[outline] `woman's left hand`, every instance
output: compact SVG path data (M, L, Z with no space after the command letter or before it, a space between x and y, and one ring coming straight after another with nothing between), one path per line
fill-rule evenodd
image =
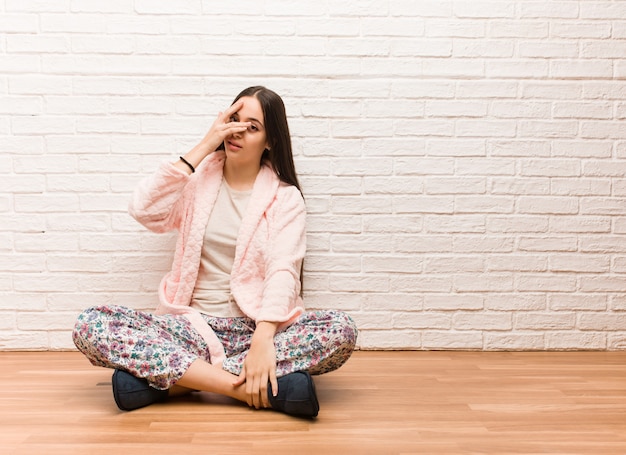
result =
M274 335L276 331L277 324L266 322L260 322L257 326L251 342L251 346L243 365L242 371L238 379L233 385L238 386L246 384L247 404L258 409L270 407L268 392L275 396L278 391L278 387L276 373L276 352L274 344ZM271 386L271 390L268 390L268 382Z

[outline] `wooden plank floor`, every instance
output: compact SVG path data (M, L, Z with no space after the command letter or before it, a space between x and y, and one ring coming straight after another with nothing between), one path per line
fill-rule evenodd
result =
M419 352L356 352L347 365L335 372L315 379L322 410L316 421L301 420L270 411L253 411L246 406L212 394L197 393L129 413L119 411L112 400L110 385L111 371L93 367L76 352L0 353L0 454L184 454L358 454L551 453L626 454L626 352L555 352L549 353Z

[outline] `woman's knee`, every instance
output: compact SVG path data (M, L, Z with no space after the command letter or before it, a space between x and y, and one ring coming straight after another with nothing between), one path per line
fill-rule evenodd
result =
M358 330L355 322L348 314L337 310L330 310L329 313L332 318L332 324L343 340L343 344L347 347L350 346L353 350L356 345L358 334Z
M99 332L95 329L101 324L106 311L105 307L95 306L86 309L80 313L73 328L72 337L74 343L79 350L84 351L84 345L93 344L94 340L94 336Z

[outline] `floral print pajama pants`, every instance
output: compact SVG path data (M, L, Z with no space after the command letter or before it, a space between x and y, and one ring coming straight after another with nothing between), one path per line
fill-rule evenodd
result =
M78 318L73 333L74 343L93 365L124 370L140 378L144 378L156 389L167 389L175 384L195 360L200 359L210 362L209 349L203 338L193 327L190 321L183 316L171 315L158 316L121 306L103 306L86 309ZM306 312L294 323L276 334L274 339L277 357L277 376L280 377L293 372L306 370L311 374L321 374L335 370L345 363L353 352L358 331L350 317L339 311L328 310ZM219 318L202 315L206 322L213 330L225 349L226 357L222 365L223 369L236 375L240 374L255 328L254 320L247 318Z

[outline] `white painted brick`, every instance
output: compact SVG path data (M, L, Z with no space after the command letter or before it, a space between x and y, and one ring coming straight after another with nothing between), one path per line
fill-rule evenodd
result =
M546 61L540 61L532 59L520 59L516 61L505 59L507 60L487 61L485 71L488 78L528 79L539 79L547 77L549 72L549 63Z
M599 141L586 141L582 142L576 141L552 141L552 155L556 157L564 157L595 158L608 158L612 156L612 143Z
M525 214L559 214L564 215L577 213L579 208L579 204L577 199L572 197L559 197L523 196L518 199L518 212Z
M567 178L553 178L551 182L551 194L569 196L567 195L588 196L607 196L611 194L611 184L605 180L595 179L584 179L574 180Z
M449 0L389 0L389 10L391 15L396 16L400 16L415 15L419 17L448 17L452 15L452 8L453 2Z
M424 273L481 273L484 269L484 259L482 258L458 256L435 256L427 257L424 263Z
M307 271L314 272L320 272L357 273L361 271L361 259L359 256L343 255L316 255L312 254L307 256L305 259L305 267Z
M379 175L391 175L393 170L393 162L391 159L369 158L363 159L343 159L333 160L331 164L331 170L334 175L343 176L359 176L370 175L374 176Z
M486 260L486 270L490 272L545 272L548 268L548 261L546 255L523 255L511 254L506 256L500 255L490 255Z
M423 313L398 313L393 315L393 329L436 329L443 330L450 329L452 325L452 316L448 313Z
M12 292L10 293L0 293L0 310L5 311L11 310L38 311L44 311L46 308L46 296L43 294L36 294L22 293L18 295ZM13 322L15 319L13 316Z
M514 325L516 329L527 330L541 330L548 331L574 329L576 322L576 315L573 313L561 313L557 314L539 313L518 313L514 315Z
M9 255L0 254L0 271L5 272L41 272L45 271L46 265L46 260L45 255L39 254L21 254L17 255L13 254Z
M512 329L512 315L505 313L487 313L465 312L455 313L453 317L453 328L457 330L488 330L507 331Z
M463 178L447 177L434 177L425 179L424 192L431 195L452 194L484 194L486 191L486 183L485 179L468 177ZM411 191L402 191L406 193Z
M509 292L513 291L514 285L514 278L512 274L492 274L488 275L482 274L463 274L454 277L454 290L457 292Z
M482 252L480 253L501 253L513 251L514 245L514 240L509 237L487 236L489 237L481 236L458 235L453 238L452 252L462 254Z
M64 117L50 116L46 117L38 116L28 117L14 117L11 121L11 129L12 133L20 135L23 134L72 134L76 132L76 120L71 117Z
M520 101L516 102L510 101L506 101L502 102L494 101L491 105L490 113L495 117L508 119L513 118L550 118L551 111L551 107L550 103L544 102L536 102Z
M608 335L606 349L610 351L614 351L623 350L626 345L626 336L621 331L617 333Z
M68 38L62 36L46 35L7 35L6 47L8 53L65 53L70 52L70 42Z
M348 234L348 233L357 234L361 232L361 220L358 218L351 215L344 216L336 215L307 215L307 232L334 232Z
M47 230L55 232L103 232L108 231L111 225L109 214L89 214L85 213L75 214L69 213L57 214L53 213L46 215L45 224Z
M9 193L42 193L45 189L45 177L42 175L23 175L17 175L3 176L0 180L0 192Z
M462 58L511 58L514 54L514 43L510 41L490 40L483 40L479 41L474 39L470 39L464 40L458 39L453 42L452 56Z
M460 196L456 196L454 202L454 213L493 213L497 214L508 213L512 213L514 209L514 198L503 196L466 196L462 195Z
M473 310L481 310L483 307L483 297L478 295L470 294L455 294L447 296L427 295L424 298L424 303L423 308L427 311L453 311L462 310L466 311Z
M336 292L389 292L391 289L388 276L378 275L363 276L357 275L342 275L334 274L330 276L329 290Z
M362 191L362 180L357 177L327 178L329 177L305 177L299 178L303 189L307 194L314 195L322 194L323 195L360 195Z
M561 99L568 100L580 98L583 91L583 85L575 81L541 82L530 82L522 84L522 97L532 99L555 99L559 100Z
M393 275L391 278L391 290L395 292L428 293L434 292L437 293L450 293L453 289L452 277L429 275Z
M488 105L486 102L466 101L456 101L427 101L425 104L425 116L430 117L484 117L487 113Z
M498 175L515 175L515 161L504 159L497 159L491 158L487 159L483 158L463 158L455 160L455 171L457 175L475 175L487 176Z
M546 157L550 156L550 144L546 141L518 140L490 140L487 144L488 155L502 157L509 157L520 156L524 157L539 156Z
M520 2L520 16L523 18L555 18L574 19L578 18L579 12L579 7L578 2L572 1L554 1L549 3L537 1Z
M454 212L454 198L450 196L398 196L393 199L393 206L395 213L427 213L450 214Z
M3 332L0 336L0 349L9 351L38 350L46 350L49 346L49 340L48 333L44 331L36 332L29 331L27 332L22 332L12 331L10 332Z
M44 72L61 75L97 75L101 74L110 75L159 75L170 70L171 62L166 56L160 57L136 55L110 55L102 54L100 55L43 55L41 58L41 65Z
M4 216L0 225L0 231L8 231L24 233L43 232L46 228L46 221L44 216L40 214L39 215L27 214L11 214L13 215ZM11 242L4 237L0 243L0 248L6 248L7 250Z
M454 172L454 160L447 158L397 158L395 161L395 175L452 175Z
M490 20L487 24L488 32L487 36L495 38L546 38L549 34L550 27L553 22L543 19L539 19L531 21L527 20L516 19L514 20Z
M413 330L364 330L359 332L357 345L362 349L415 349L421 347L421 331ZM0 343L2 343L1 338Z
M469 350L482 349L483 345L483 336L481 331L425 331L422 335L422 344L424 349L439 350Z
M297 20L296 34L302 36L322 36L326 37L347 36L357 37L360 32L360 25L358 17L351 17L339 18L335 17L320 19L312 17Z
M74 194L65 194L62 193L58 194L28 195L17 194L14 198L15 211L19 214L21 212L38 213L47 212L45 213L64 212L68 213L77 212L79 208L78 199L78 195Z
M464 99L468 98L472 99L477 98L488 100L492 98L500 99L503 98L508 99L517 97L519 84L514 81L501 81L491 80L487 82L479 80L468 80L466 81L460 81L457 83L456 94L457 98Z
M549 257L550 271L557 272L569 272L592 273L604 273L609 272L610 266L610 258L604 256L564 254L566 255L553 255Z
M449 19L430 19L425 22L425 36L432 37L472 38L477 38L484 37L486 25L483 21L473 21Z
M518 250L522 251L543 252L549 251L558 252L572 252L577 250L577 246L576 237L560 237L538 236L534 237L528 236L522 236L518 242Z
M393 251L399 253L448 253L452 248L452 239L448 236L438 236L430 235L426 236L410 235L397 235L393 241Z
M550 310L563 311L574 311L578 310L587 311L602 311L607 309L607 300L606 296L589 294L575 294L571 295L555 294L548 297L550 298L548 303Z
M455 58L454 60L447 58L432 58L430 59L425 59L423 67L423 74L428 77L449 78L475 78L484 77L486 73L485 64L482 60L470 58Z
M585 99L597 99L622 100L626 91L626 82L622 81L609 82L605 81L590 81L583 84L583 92L582 97Z
M372 234L362 235L358 237L342 234L334 234L331 238L332 251L340 253L360 253L377 252L382 253L389 252L389 246L391 242L391 236L379 234L376 235Z
M365 194L419 194L423 192L424 185L421 178L411 177L393 177L375 176L373 177L364 177L363 182L363 186Z
M552 60L550 63L550 76L553 78L564 79L609 78L613 77L613 64L611 60L607 59L587 59L585 60Z
M541 350L545 350L545 335L541 333L520 333L518 332L510 334L504 334L496 332L490 332L485 334L484 339L484 349L488 351L518 351Z
M487 232L502 233L512 233L516 232L521 233L536 233L547 232L549 228L549 221L548 217L542 216L519 216L514 215L510 216L491 216L487 217L486 226Z
M467 18L511 18L515 16L515 3L507 1L481 1L466 2L468 1L458 1L453 3L453 14L458 17Z
M412 273L420 273L422 270L422 258L405 255L399 256L386 256L363 256L363 271L367 273L391 273L395 274Z
M15 154L19 152L20 155L27 154L42 155L44 151L44 142L41 137L23 136L3 136L0 142L0 151L8 162L9 158L9 154ZM4 167L5 171L9 166L8 165Z
M583 162L583 176L594 177L614 177L619 178L624 176L624 172L626 169L626 163L622 161L602 160L588 160Z
M361 196L359 197L343 196L332 197L331 204L331 209L333 213L342 214L358 214L387 213L391 213L391 198L387 197Z
M359 306L365 311L376 311L387 310L390 308L391 304L400 311L418 311L422 309L423 298L414 294L390 293L370 293L358 299ZM348 298L352 299L353 294L338 294L338 299Z
M551 180L547 178L530 178L526 177L522 178L496 177L491 180L491 188L487 189L493 194L510 194L519 196L520 195L547 195L551 193L551 189L550 186Z
M7 33L38 33L38 16L35 14L8 14L4 13L0 18L0 32Z
M548 275L524 275L519 277L516 284L516 290L523 292L573 292L576 287L576 278L572 276ZM528 327L520 327L523 328L530 328Z
M608 19L612 20L621 19L626 19L626 9L623 3L619 2L598 1L589 3L583 2L580 5L580 18L585 19Z
M485 217L482 215L458 215L426 215L424 223L427 232L442 233L444 232L449 233L473 233L477 234L485 232Z
M568 332L562 332L546 333L546 348L550 350L603 350L607 348L607 336L603 333L580 333L573 331Z
M359 328L360 326L365 330L375 328L383 328L390 329L392 326L392 316L388 314L382 313L355 313L355 322Z
M385 216L371 216L367 215L363 217L363 231L369 233L395 233L402 234L419 232L422 230L423 218L417 215L394 215L393 217Z
M491 294L485 297L485 302L484 307L489 310L494 311L524 312L543 311L547 309L546 304L546 299L545 294L538 294L528 293L520 294L509 293L505 294Z
M47 268L50 272L82 272L95 273L112 271L111 262L111 258L103 257L94 257L91 255L48 255L46 264Z
M47 114L61 115L82 114L106 114L108 111L108 107L107 103L104 99L95 97L57 96L50 96L44 98L45 104L45 110Z

